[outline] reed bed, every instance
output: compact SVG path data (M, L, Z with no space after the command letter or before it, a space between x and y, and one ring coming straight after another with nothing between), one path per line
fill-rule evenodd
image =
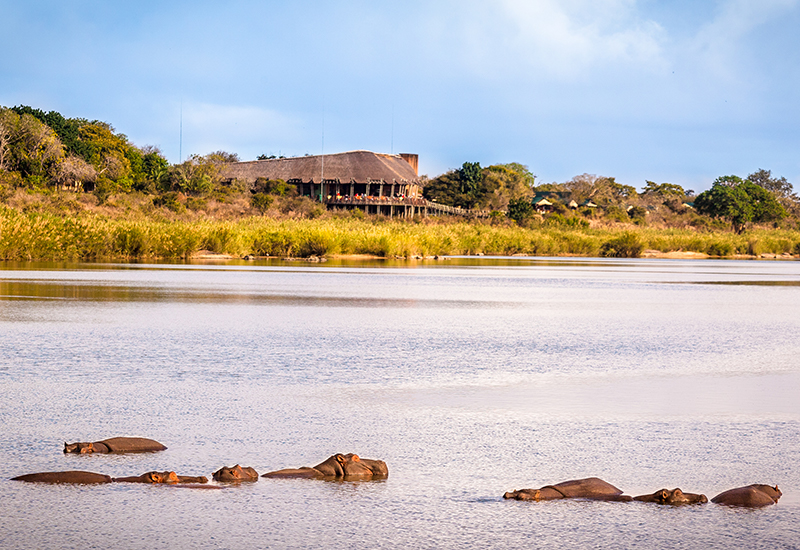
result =
M711 232L689 229L660 229L631 226L596 228L549 226L525 228L507 224L494 225L474 222L428 223L349 217L325 217L317 219L277 219L265 217L248 217L235 220L174 221L151 219L112 219L87 213L71 215L21 211L0 206L0 260L187 259L202 251L241 257L247 255L289 257L344 255L367 255L383 257L484 254L488 255L587 256L637 256L647 250L696 252L716 256L776 254L800 254L800 231L757 228L740 235L730 232Z

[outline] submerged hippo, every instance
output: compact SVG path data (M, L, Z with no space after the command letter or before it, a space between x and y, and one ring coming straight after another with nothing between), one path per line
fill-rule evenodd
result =
M204 484L208 482L208 478L204 476L179 476L173 471L157 472L153 471L137 476L117 478L112 479L113 482L147 483L156 484L198 483Z
M722 505L753 508L767 506L777 503L782 494L777 485L773 487L768 485L757 484L731 489L720 494L711 499L711 502Z
M255 469L248 467L242 467L238 464L233 467L223 467L212 474L212 478L216 481L230 482L251 481L257 481L259 476Z
M261 477L272 478L295 478L328 479L361 480L388 478L388 468L383 460L361 459L358 455L352 454L335 454L323 462L313 467L304 467L296 469L285 469L266 473Z
M116 437L96 442L88 442L64 443L64 453L88 454L91 453L125 453L150 452L166 450L168 448L160 443L151 439L136 437Z
M662 489L650 495L641 495L633 498L634 501L649 502L666 505L676 505L697 504L708 503L707 497L702 494L684 493L678 488L672 490Z
M505 493L503 498L508 499L541 501L542 500L571 499L585 499L609 501L631 501L632 497L624 495L622 491L610 484L596 477L568 481L553 485L545 486L539 489L524 489Z
M59 472L49 472L28 474L15 477L11 480L57 484L61 483L68 484L89 484L108 483L112 482L112 478L107 475L83 471L63 471Z

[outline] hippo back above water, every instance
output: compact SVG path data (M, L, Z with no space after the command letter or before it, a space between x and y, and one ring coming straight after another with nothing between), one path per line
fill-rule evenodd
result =
M388 468L385 462L381 460L362 459L357 454L335 454L323 462L313 467L308 467L285 469L266 473L261 477L270 478L297 478L320 479L363 480L382 479L388 477Z
M155 440L138 437L115 437L96 442L88 442L64 443L64 453L68 454L72 453L79 454L104 453L130 453L162 451L168 448Z
M540 501L545 500L570 499L583 499L613 501L631 501L632 497L623 495L623 491L599 478L592 477L583 479L566 481L558 484L545 486L539 489L523 489L505 493L503 498L507 499Z
M718 504L737 507L742 507L755 508L772 505L777 503L782 494L777 485L773 487L768 485L757 484L731 489L720 494L714 497L711 502Z
M46 472L27 474L11 478L11 480L28 482L58 484L87 484L108 483L112 483L112 478L107 475L83 471L59 471L57 472Z

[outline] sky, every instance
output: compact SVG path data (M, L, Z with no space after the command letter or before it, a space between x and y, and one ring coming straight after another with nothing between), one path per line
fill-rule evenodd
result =
M700 192L721 175L746 175L764 167L800 187L800 0L400 0L377 2L355 0L229 1L0 0L0 106L28 105L72 117L106 121L138 146L157 145L171 162L219 150L237 153L242 160L254 160L259 154L295 156L365 149L385 153L418 153L421 174L433 177L469 161L487 165L514 162L526 165L541 183L562 182L584 173L606 176L641 189L647 180L674 183Z

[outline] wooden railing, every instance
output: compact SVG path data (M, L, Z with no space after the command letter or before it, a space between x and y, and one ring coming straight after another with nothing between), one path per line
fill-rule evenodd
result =
M465 217L473 217L484 218L489 216L489 212L476 210L467 209L436 203L423 198L399 197L392 197L384 196L380 197L370 196L366 196L348 197L342 196L340 197L333 197L323 200L323 203L334 207L339 206L365 206L412 206L427 209L430 213L434 213Z

